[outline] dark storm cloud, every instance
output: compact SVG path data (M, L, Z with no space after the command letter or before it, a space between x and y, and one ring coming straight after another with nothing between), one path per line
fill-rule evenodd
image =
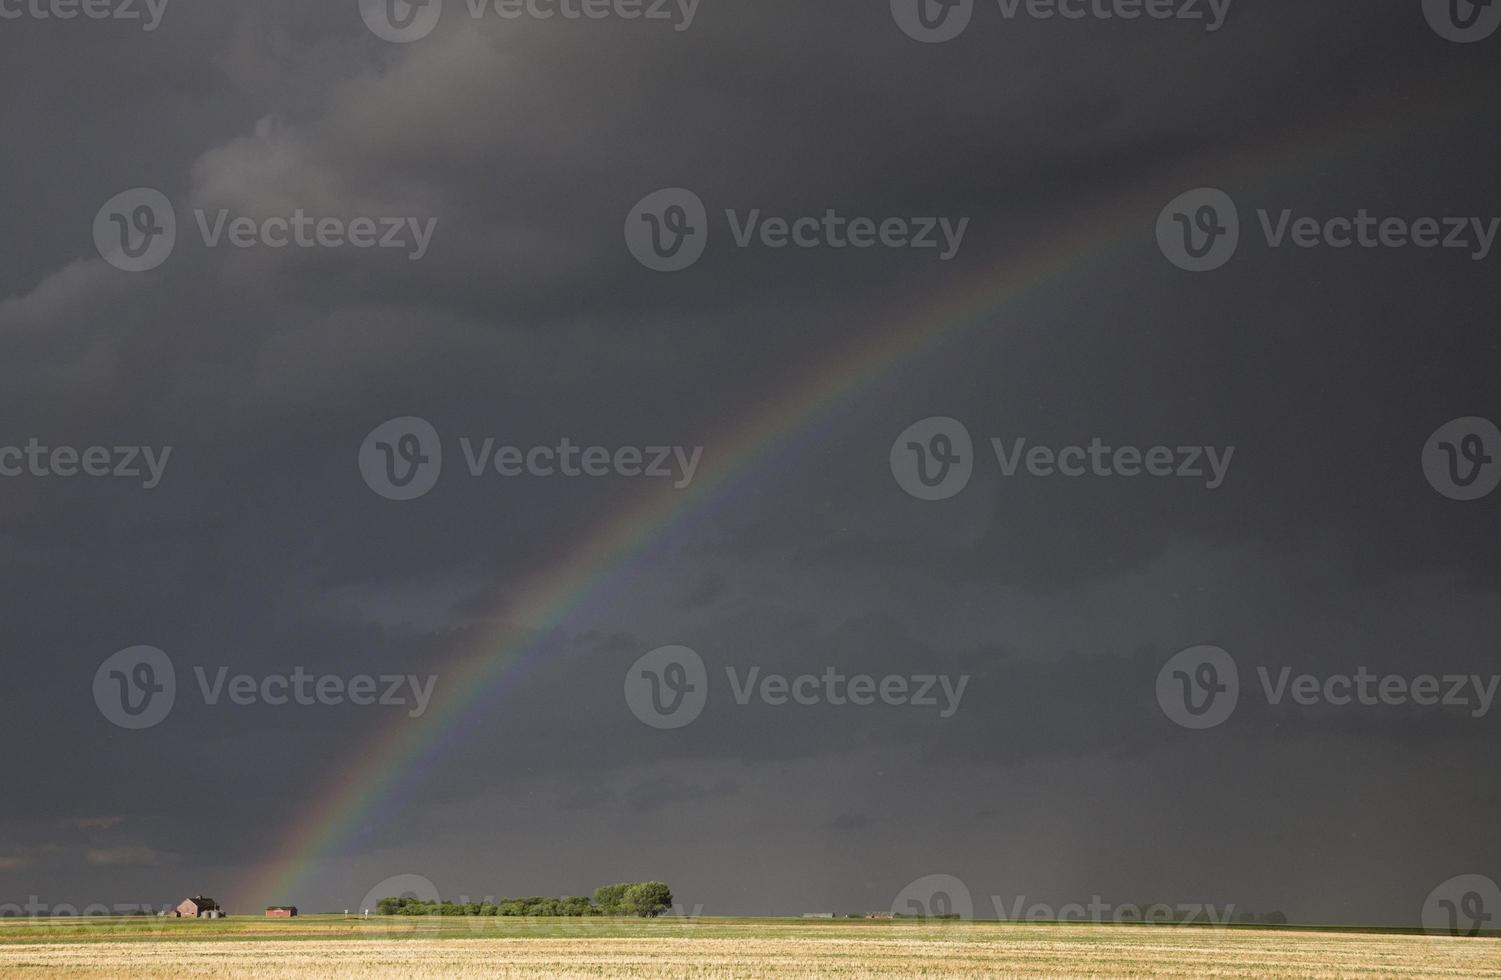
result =
M1494 266L1439 254L1254 250L1211 277L1180 274L1154 248L1156 211L1188 187L1223 184L1242 205L1312 213L1497 214L1494 45L1452 46L1429 34L1415 3L1239 4L1216 35L1178 25L1026 23L985 16L946 46L910 43L880 4L705 3L689 32L616 24L469 23L455 4L431 39L386 45L362 27L352 4L175 5L149 36L83 23L0 23L0 119L9 137L0 247L0 444L171 444L175 456L158 490L74 480L4 479L1 729L9 745L0 893L103 902L213 876L225 891L276 849L282 817L323 796L388 728L416 722L350 706L309 710L203 705L188 669L436 674L443 704L452 657L527 636L527 666L489 694L411 788L373 813L301 904L326 905L414 861L463 890L554 891L638 873L621 851L723 912L885 905L911 877L961 867L979 890L1020 878L1034 891L1230 892L1319 919L1409 921L1427 888L1457 871L1496 869L1495 847L1410 828L1484 825L1496 807L1493 721L1394 709L1362 713L1245 703L1222 729L1187 733L1162 716L1152 686L1165 658L1198 642L1224 645L1252 686L1256 669L1488 672L1495 659L1496 509L1444 500L1416 464L1428 433L1455 416L1495 413ZM451 440L703 445L712 466L721 434L815 363L860 353L882 323L938 330L938 299L1006 276L1066 219L1087 229L1063 273L890 372L737 477L731 492L556 627L529 619L524 586L642 491L622 481L470 480ZM1224 487L999 478L992 464L958 500L926 505L900 493L886 463L896 433L935 413L962 418L978 441L1234 444L1238 455ZM723 209L784 214L952 215L971 222L956 258L732 248ZM191 209L266 216L290 210L437 218L427 255L204 249ZM885 705L866 710L733 703L724 669L796 674L967 674L963 706L949 719ZM695 188L718 223L703 263L670 277L645 272L623 247L621 227L636 200L667 185ZM187 692L167 723L144 733L113 728L91 703L93 671L113 651L144 642L170 652ZM398 505L368 491L354 462L367 431L406 413L424 417L449 439L444 480L422 501ZM106 198L144 184L175 201L182 239L162 269L131 277L97 259L88 226ZM703 717L678 733L642 726L621 698L627 668L648 649L677 642L703 654L714 686ZM527 821L535 841L477 857L445 842L497 826L496 813ZM1304 826L1333 841L1324 863L1298 864ZM1184 860L1167 861L1151 835L1165 826Z

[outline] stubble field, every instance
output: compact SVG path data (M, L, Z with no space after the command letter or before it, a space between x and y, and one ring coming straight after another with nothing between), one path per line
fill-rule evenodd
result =
M336 915L282 921L242 918L203 922L143 919L0 920L0 976L96 978L200 977L225 978L490 978L682 977L687 978L1104 977L1414 977L1501 978L1501 938L1467 938L1309 929L1224 929L1118 925L712 919L652 921L572 920L345 919Z

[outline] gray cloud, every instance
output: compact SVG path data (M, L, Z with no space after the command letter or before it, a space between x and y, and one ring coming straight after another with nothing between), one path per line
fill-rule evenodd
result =
M342 907L384 876L417 869L456 893L584 892L603 881L660 876L711 913L880 909L917 876L956 872L978 893L1232 901L1316 921L1410 923L1430 887L1457 872L1495 869L1497 848L1454 828L1486 826L1495 812L1495 730L1450 712L1271 707L1248 696L1225 727L1191 734L1165 719L1152 693L1157 669L1180 648L1216 642L1253 669L1490 673L1497 629L1496 509L1435 495L1417 463L1425 439L1446 420L1495 413L1497 277L1489 266L1438 253L1245 250L1213 276L1183 275L1157 254L1151 227L1166 200L1194 185L1224 186L1241 205L1317 213L1497 215L1494 46L1453 46L1426 33L1414 3L1238 5L1217 35L1152 24L1008 23L983 8L965 37L938 47L912 44L871 4L707 3L690 32L612 25L470 23L452 3L438 33L409 47L381 43L342 5L173 5L159 32L128 37L86 24L19 22L0 31L1 122L10 136L0 238L0 445L173 445L167 479L150 493L112 481L1 478L0 733L12 747L0 833L0 898L109 903L201 889L231 901L303 816L387 735L422 723L378 708L204 705L189 670L438 675L434 713L466 694L456 663L516 648L525 656L401 786L314 864L302 907ZM591 553L599 529L643 489L624 480L469 479L459 436L529 445L704 445L707 469L734 461L736 426L759 417L762 451L559 617L534 599L540 571ZM1001 478L991 465L954 501L926 504L903 495L887 468L892 439L912 421L940 413L963 420L978 441L1234 444L1238 456L1225 487ZM681 184L721 211L967 216L966 246L950 264L895 254L733 248L721 222L701 264L668 277L641 269L622 244L624 216L645 193ZM192 209L269 216L300 207L319 214L436 217L427 256L202 247ZM954 718L900 708L734 704L724 672L969 675ZM147 275L122 274L97 257L88 228L103 201L133 186L156 186L176 203L183 235L170 261ZM368 491L355 464L361 439L385 419L412 414L445 434L445 477L422 501L395 504ZM113 651L158 645L178 664L180 701L162 726L138 733L112 727L89 696L94 671ZM705 658L712 690L701 719L676 733L642 726L621 697L627 667L663 644L688 644ZM933 340L843 389L892 323ZM814 393L791 422L766 406L797 385Z

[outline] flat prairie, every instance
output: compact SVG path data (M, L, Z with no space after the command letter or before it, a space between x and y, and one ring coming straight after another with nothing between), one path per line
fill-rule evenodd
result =
M655 920L391 919L312 916L290 920L238 918L207 922L141 919L0 920L0 977L139 978L509 978L856 978L1109 977L1501 978L1501 938L1458 938L1383 931L1026 923L732 919Z

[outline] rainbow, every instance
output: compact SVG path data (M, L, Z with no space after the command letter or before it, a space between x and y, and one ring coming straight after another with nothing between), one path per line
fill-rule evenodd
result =
M312 880L318 863L352 839L388 801L410 798L403 792L440 758L460 726L545 648L547 635L586 604L620 586L651 549L671 533L691 525L745 473L776 452L792 448L817 432L819 423L888 376L970 330L991 323L1012 304L1087 269L1121 245L1152 248L1152 223L1163 204L1195 182L1163 182L1075 215L1022 254L1011 254L932 306L899 317L826 358L750 411L734 427L708 442L704 460L691 488L651 490L565 548L557 562L533 576L507 604L500 629L465 647L442 674L442 696L416 724L397 723L360 754L303 814L269 860L234 894L248 898L250 907L290 900ZM1463 119L1469 107L1446 103L1450 111L1434 111L1426 99L1412 99L1401 116L1335 133L1324 129L1276 150L1200 162L1189 171L1218 177L1250 173L1258 184L1372 148L1397 136L1419 137ZM1237 183L1226 187L1234 196L1248 190Z

